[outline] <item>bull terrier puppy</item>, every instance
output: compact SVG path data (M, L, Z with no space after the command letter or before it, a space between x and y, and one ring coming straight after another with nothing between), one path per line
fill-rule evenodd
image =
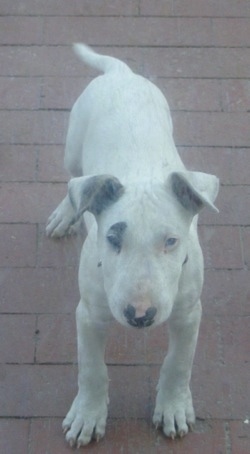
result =
M81 299L76 312L79 374L78 383L78 392L63 423L66 438L70 445L84 446L94 438L98 440L104 436L107 416L108 398L108 381L107 368L104 361L105 343L110 322L114 318L121 324L132 329L146 329L157 326L168 319L169 329L169 349L160 371L153 422L169 437L184 436L196 421L189 384L201 315L200 297L203 283L203 258L197 235L197 215L204 206L218 211L214 204L220 183L215 176L186 170L174 144L172 122L167 101L159 89L148 80L136 74L123 62L112 57L98 54L83 44L76 44L75 51L86 64L104 73L89 84L74 105L70 117L65 154L65 166L71 175L66 196L49 218L47 226L47 235L53 238L68 235L74 232L84 213L88 234L82 249L79 270L79 284Z

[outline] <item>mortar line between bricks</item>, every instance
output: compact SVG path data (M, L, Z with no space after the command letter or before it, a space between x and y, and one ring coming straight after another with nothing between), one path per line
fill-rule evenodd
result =
M44 185L49 183L54 186L57 185L61 185L66 184L68 180L53 181L49 180L41 180L35 181L25 180L17 181L19 180L12 181L14 180L7 180L5 181L1 181L1 185L7 184L20 185ZM220 186L225 188L230 187L230 188L234 187L238 188L240 187L242 188L249 187L249 183L242 184L242 183L238 184L234 183L233 184L221 183ZM20 224L28 224L33 225L37 223L35 222L20 222ZM4 224L19 224L19 222L1 222ZM241 224L237 223L236 225L243 226L245 226L245 224ZM184 148L184 146L182 145L177 145L177 147L181 147ZM217 224L210 224L210 223L207 225L219 225ZM231 224L223 224L226 225L234 225L230 223ZM239 147L241 149L246 147ZM205 144L204 147L208 148ZM222 148L228 148L226 146ZM33 145L31 144L25 144L28 145Z
M27 454L30 454L31 450L31 430L32 422L32 418L29 418L28 421L29 421L28 432L28 438L27 442L28 440L27 447Z
M57 80L59 76L64 78L62 79L87 79L96 78L98 74L95 73L91 74L86 75L83 74L79 75L69 75L61 76L61 74L34 74L30 76L23 75L17 74L0 74L0 79L2 78L9 79L10 77L20 79L39 79L44 78L44 79L48 78ZM188 80L197 80L201 81L205 80L216 81L249 81L249 77L234 77L230 76L226 77L216 76L215 77L209 76L199 77L201 76L176 76L174 75L170 76L156 75L152 75L158 80L173 80L177 81ZM6 109L0 109L1 110L8 110ZM70 107L69 110L70 112ZM242 111L237 111L240 112Z
M142 17L141 12L141 0L137 0L137 16L134 16L134 18L140 18ZM122 16L125 18L128 16Z
M245 146L235 145L206 145L207 150L208 149L213 149L240 150L250 150L250 146L246 145ZM48 143L44 142L39 144L35 143L21 143L19 142L15 143L11 143L11 145L8 141L6 144L8 145L15 146L35 146L41 148L47 147L50 146L60 146L64 143ZM178 145L178 147L180 147L184 149L194 149L192 148L204 150L205 145L198 145L200 144L194 145L184 144L182 145ZM20 182L30 182L31 183L36 181L26 180L20 180ZM19 182L18 180L7 180L1 182L14 182L16 181ZM43 180L40 182L51 182L51 180ZM0 145L5 145L5 143L0 143ZM56 181L56 183L60 183L60 181ZM203 152L206 153L206 151ZM64 182L64 180L61 181Z
M88 44L93 47L98 47L98 49L146 49L150 50L155 49L228 49L226 50L235 49L250 49L250 45L233 46L229 46L207 45L180 45L176 44L162 45L143 44L145 45L137 44L131 45L123 44L119 45L105 44L105 45L92 42ZM71 48L72 46L68 44L64 43L54 44L11 44L5 43L0 45L3 48L9 47L10 48L35 48L33 47L40 48Z
M184 45L178 45L172 44L168 46L150 45L144 44L146 45L138 45L138 44L127 46L129 45L113 46L112 44L103 46L97 43L89 43L90 46L96 48L101 49L146 49L150 50L157 49L185 49L183 50L190 49L200 49L200 50L204 49L208 50L209 49L228 49L226 50L235 49L241 49L243 50L250 49L250 46L219 46L213 45L215 46ZM59 48L57 47L66 48L71 48L71 46L64 44L54 44L50 45L42 44L29 44L31 45L23 44L2 44L1 47L4 48L8 47L15 48L24 48L29 49L34 47L39 48L45 47L46 48ZM105 54L105 50L104 50L103 54ZM240 79L237 76L236 79Z
M247 260L245 254L243 239L243 229L247 228L245 227L247 226L240 226L239 224L239 229L240 245L241 255L243 262L244 266L244 270L245 268L247 271L248 267Z
M230 427L228 421L225 421L224 424L224 430L225 440L226 454L232 454L232 450L231 435Z
M221 326L221 317L216 316L215 318L216 324L216 331L218 346L218 352L219 362L223 365L225 365L224 346L223 341L222 343Z
M34 334L34 354L32 366L33 365L37 364L36 358L37 352L37 348L38 340L40 332L40 330L38 328L38 320L39 316L37 313L36 315L35 329Z
M47 270L51 269L52 270L56 270L61 269L59 270L65 269L63 270L75 268L72 266L30 266L22 267L14 266L10 268L14 270L40 269ZM218 271L222 270L225 271L243 271L248 270L248 268L242 267L226 267L228 268L222 267L224 268L218 267L212 267L206 266L205 268L206 272L207 270ZM221 225L220 224L215 226L214 225L206 224L199 224L200 226L204 226L204 225L209 228L212 227L221 227ZM0 270L4 270L7 268L0 266ZM230 224L226 226L234 226L234 224Z
M41 316L45 315L52 316L59 316L59 315L63 317L70 316L74 316L75 312L75 308L73 308L71 312L40 312L36 313L32 312L0 312L1 316L9 315L14 317L17 316L33 316L37 315L38 317ZM208 313L203 315L203 318L207 319L214 320L215 317L219 319L225 319L234 321L236 315L238 319L241 319L250 317L250 310L248 315L248 313L242 314L237 313L239 312L233 313L228 314L230 315L218 314L212 314ZM9 365L12 364L21 364L19 363L14 363L10 362ZM65 364L74 364L70 362L68 363ZM34 364L32 363L26 363L29 364ZM221 271L225 271L223 270L218 270Z
M65 18L69 17L78 18L122 18L142 18L146 19L149 18L179 19L177 18L184 19L219 19L217 20L226 19L224 20L233 19L250 19L250 15L248 16L237 16L233 15L229 16L223 15L218 16L212 15L196 15L198 16L192 15L181 15L175 14L167 15L163 14L159 15L149 14L127 14L129 15L123 14L109 14L105 15L85 14L72 14L68 13L62 14L50 14L46 15L40 14L10 14L0 14L0 18L8 17L33 18Z
M209 110L205 109L201 110L195 109L190 110L182 109L171 109L172 113L188 113L186 114L195 113L205 113L209 114L209 113L213 114L214 113L233 114L237 114L250 113L250 110L226 110L222 108L221 109L213 110ZM22 108L16 109L18 108L5 108L1 109L0 107L0 112L33 112L31 113L38 112L57 112L70 113L72 109L68 108L55 108L51 107L51 108L26 109Z
M200 148L202 149L207 148L218 149L216 148L229 149L243 149L248 150L249 148L248 144L236 145L225 144L223 145L217 144L213 145L204 143L203 145L195 144L191 144L177 143L176 146L178 148ZM5 142L0 142L0 146L5 146L9 145L14 146L44 146L42 147L49 146L65 146L65 142L41 142L43 143L35 142L36 143L28 142L14 142L10 143L9 141ZM58 182L55 182L55 183L50 180L51 184L54 184ZM234 185L237 186L245 186L241 184L239 185ZM33 183L33 181L28 180L28 182ZM244 114L244 112L241 113Z
M38 264L39 260L38 257L39 251L40 235L39 223L37 223L35 224L36 228L36 243L35 241L36 247L35 264L34 268L38 268L39 267Z
M18 421L23 420L27 421L31 420L60 420L64 417L63 416L51 415L46 416L40 415L24 416L20 416L12 415L14 416L6 415L0 415L0 420L16 420ZM224 417L220 418L207 417L203 418L197 416L196 420L199 421L204 421L225 422L225 424L229 424L229 422L237 422L242 423L242 419L236 418L229 419ZM145 421L146 418L141 416L137 416L139 417L126 417L126 420L134 421L139 420ZM107 418L111 421L117 421L124 420L124 416L111 417L111 416ZM230 452L225 454L235 454Z

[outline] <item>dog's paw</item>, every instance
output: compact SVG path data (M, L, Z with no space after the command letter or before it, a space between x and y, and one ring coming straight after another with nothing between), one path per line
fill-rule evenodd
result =
M46 228L46 232L47 236L54 238L60 238L67 235L71 235L75 233L75 229L73 227L75 216L75 212L67 195L63 200L58 206L48 219Z
M78 447L87 445L94 438L97 442L103 437L105 433L107 414L107 399L102 399L104 401L95 406L87 405L85 401L78 395L77 395L67 415L62 424L63 431L66 433L66 439L72 448L75 444Z
M189 389L185 392L182 391L171 394L165 393L159 390L157 395L155 411L154 410L153 422L157 428L162 427L164 434L168 437L175 439L177 435L181 438L187 434L189 430L192 430L195 423L195 415L192 402L192 397Z

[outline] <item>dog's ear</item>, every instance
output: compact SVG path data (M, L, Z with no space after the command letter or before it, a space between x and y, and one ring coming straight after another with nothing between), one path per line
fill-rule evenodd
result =
M170 175L171 186L174 193L181 205L194 215L198 213L202 208L206 206L217 212L219 211L213 203L217 196L219 189L219 180L216 176L199 172L184 171L180 172L175 172Z
M77 217L80 217L85 211L89 211L96 216L98 215L111 204L117 201L124 192L124 187L117 178L109 175L97 175L95 176L80 177L71 179L68 184L68 192L70 200L76 212Z

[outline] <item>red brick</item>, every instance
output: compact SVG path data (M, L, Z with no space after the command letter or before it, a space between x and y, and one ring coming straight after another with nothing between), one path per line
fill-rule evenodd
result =
M1 416L27 417L36 416L53 416L60 417L64 416L77 390L77 367L72 365L2 365L0 370L2 385L6 389L1 404ZM129 367L125 366L109 366L110 386L110 394L111 400L109 412L111 417L139 418L143 417L149 418L151 415L149 408L145 403L149 402L149 377L150 368L143 366Z
M141 0L140 3L140 14L142 15L146 15L155 16L153 15L160 16L170 16L174 15L174 2L171 0L155 0L153 5L149 0Z
M44 144L59 144L64 142L65 140L68 123L69 114L64 112L40 111L2 111L0 114L0 120L2 123L4 129L1 135L1 142L5 144Z
M25 0L21 2L17 1L9 2L9 0L2 0L1 7L1 14L26 15L31 15L48 16L53 15L72 16L87 15L108 15L126 15L137 14L138 10L138 0L128 0L124 2L121 0L112 0L112 3L108 0L104 0L101 2L98 0L74 0L69 1L67 0L54 0L53 3L48 0L42 2L31 0Z
M167 328L165 323L153 330L139 331L126 328L115 322L114 323L110 330L106 352L106 362L112 364L161 364L166 354L168 346Z
M230 433L232 454L248 454L249 452L250 441L249 428L249 422L248 423L241 420L242 421L229 421ZM244 419L248 421L250 421L246 418Z
M244 259L245 263L249 268L250 264L250 228L248 227L242 229L243 250Z
M65 437L62 430L62 419L42 418L43 419L37 418L31 421L30 439L29 454L44 454L44 452L51 454L69 454L72 450L69 445L65 440ZM102 445L98 442L97 446L99 447Z
M1 188L0 199L0 203L4 210L0 214L0 221L6 223L10 223L14 222L25 223L29 222L34 223L47 221L47 218L66 194L66 188L65 184L25 183L3 183Z
M216 364L212 366L210 361L207 367L202 369L198 366L194 365L193 372L193 378L191 382L191 387L193 391L194 404L196 409L196 416L202 418L237 419L241 419L243 415L247 414L249 407L249 385L247 376L248 372L247 368L240 366L240 375L238 367L236 370L235 366L227 367ZM241 384L239 387L239 380Z
M142 366L109 366L108 371L110 380L109 384L110 394L109 416L117 418L142 418L147 419L151 418L151 410L149 407L149 403L152 396L150 398L150 389L149 385L150 375L150 367L141 365Z
M1 66L0 75L9 76L53 76L80 76L84 76L86 66L76 57L72 50L71 43L68 43L68 46L20 46L4 46L0 48L0 56L3 63ZM92 69L92 74L94 73Z
M134 49L134 60L139 63L143 62L143 67L144 73L148 76L152 74L165 77L224 78L222 77L231 78L247 78L249 73L249 64L248 59L249 50L242 48L198 48L160 48ZM126 54L129 52L125 48Z
M210 173L218 176L222 185L247 185L249 182L249 173L248 169L249 159L249 149L245 148L228 148L218 147L220 148L212 147L178 147L178 149L184 162L188 169Z
M203 211L200 217L200 224L242 225L242 226L250 224L250 186L221 186L218 198L215 205L219 208L220 212L219 214L210 213L208 209L204 210Z
M194 364L196 364L198 368L206 367L210 364L212 366L220 361L220 345L219 347L220 335L218 322L215 317L209 317L204 314L202 316L197 345L194 360ZM211 332L213 334L211 337Z
M87 452L102 454L109 454L112 452L121 452L125 454L143 453L146 454L164 454L166 451L170 454L183 454L187 452L192 452L192 454L200 454L201 451L207 454L214 454L218 448L220 453L225 453L223 441L223 426L221 422L210 422L202 421L197 423L194 433L191 433L182 440L171 441L162 435L161 431L156 431L152 425L151 421L140 420L136 419L108 419L107 427L105 437L98 443L93 442L86 448ZM60 426L61 422L55 419L37 419L32 421L31 428L31 449L30 454L43 454L45 448L47 453L60 454L69 453L70 449L64 440Z
M226 364L237 368L237 364L240 368L242 364L249 364L250 357L249 350L249 341L250 321L250 317L244 316L246 317L242 317L226 318L222 319L220 323L222 347L224 351L223 354Z
M38 318L38 323L37 328L39 331L36 352L36 361L39 363L76 363L77 359L76 334L75 317L73 313L70 315L55 315L51 314L41 315Z
M122 45L143 46L147 45L154 46L178 46L182 45L191 46L210 46L219 45L234 46L247 45L249 41L247 31L247 19L215 19L212 21L208 18L138 17L105 17L49 17L44 19L45 35L44 43L53 44L67 44L77 41L82 41L82 30L88 38L88 44L93 45L113 45L117 46ZM231 28L235 29L235 36L230 37L229 32Z
M29 439L29 433L30 423L28 420L16 419L4 419L0 418L0 450L2 454L20 453L24 454L28 453Z
M0 159L1 165L0 176L1 182L19 181L33 181L36 176L36 170L37 150L35 146L21 145L16 145L6 144L1 146L1 155Z
M79 263L82 246L86 235L82 231L73 237L69 237L58 239L59 240L47 238L45 234L45 226L41 224L40 228L38 246L38 265L42 267L66 267L75 266Z
M41 366L19 365L1 365L0 373L1 375L1 384L4 388L4 392L1 401L1 416L7 417L56 416L63 417L68 409L69 402L76 391L77 378L76 375L76 367L70 366L49 366L45 365Z
M173 112L174 131L174 135L177 145L206 146L228 146L247 147L250 140L250 133L249 131L250 113L235 112L230 113L214 112L188 112Z
M65 77L61 76L53 77L47 77L43 78L42 92L41 97L41 107L45 109L71 109L74 103L83 90L92 79L93 78L75 77Z
M169 102L171 110L200 111L220 111L222 110L228 112L245 112L249 111L250 99L250 82L246 80L233 80L199 79L169 79L157 78L153 81L161 88L165 94Z
M70 17L64 18L47 18L45 21L45 43L60 44L66 44L83 40L83 29L89 45L97 46L110 45L118 46L123 45L130 46L153 45L170 45L179 43L177 24L175 19L120 17L89 17L85 18L79 17ZM59 31L55 34L55 27Z
M43 182L68 182L70 174L64 169L64 145L48 145L46 146L39 146L38 159L38 173L37 177L38 181Z
M2 62L0 73L0 75L9 76L25 76L25 77L62 74L68 67L68 71L72 74L72 70L66 64L68 57L71 53L71 50L64 48L58 49L58 48L42 46L41 47L33 46L4 46L0 48L0 55ZM58 68L58 62L61 63L61 69ZM62 64L64 59L64 65Z
M249 111L250 101L250 80L245 80L236 79L234 80L221 80L221 94L223 110L228 111L243 111L245 112Z
M9 267L11 266L16 267L35 266L36 262L37 237L36 226L34 225L0 224L0 245L1 267Z
M6 269L1 269L1 286L0 290L1 304L1 312L6 313L70 313L75 310L79 300L78 286L77 279L78 266L74 267L57 269L49 268L34 268Z
M204 262L206 268L220 268L224 269L243 268L244 266L241 248L240 228L238 226L234 227L228 226L203 226L199 228L201 243L204 254Z
M39 78L33 78L29 77L19 78L2 77L0 81L0 93L1 97L0 101L1 109L35 109L39 108L40 85L41 85Z
M250 301L249 286L250 273L246 270L205 270L205 278L203 294L202 298L204 314L215 315L215 314L224 316L227 315L234 315L238 316L243 315L249 315L249 305Z
M205 79L166 79L160 78L153 80L151 79L159 88L161 88L168 101L171 111L181 110L188 111L221 111L221 88L219 80Z
M104 47L95 47L96 50L119 58L125 61L130 65L132 69L148 77L156 76L161 77L230 78L248 78L250 66L250 48L194 48L190 47L186 48L153 47L114 47L111 48ZM45 46L17 47L5 46L0 49L0 57L2 62L0 75L23 76L27 75L32 76L75 76L88 77L93 75L98 75L96 71L88 68L76 58L70 46Z
M234 0L217 0L216 2L213 0L192 0L188 2L184 2L181 0L176 0L173 2L170 0L157 0L153 3L149 0L142 0L140 4L140 13L148 15L168 15L204 17L208 16L217 17L224 16L228 17L232 16L239 17L250 17L250 9L248 0L242 0L240 3Z
M27 315L18 315L2 314L0 320L1 343L0 362L3 363L30 363L34 361L35 343L35 329L36 323L35 316Z
M214 45L219 46L237 47L238 46L249 46L249 19L245 18L222 18L220 19L212 19L212 27L214 39Z
M177 30L179 38L179 44L187 46L208 46L214 44L214 39L213 32L210 19L198 18L178 18L177 21Z
M0 41L2 45L7 44L22 44L26 45L33 44L41 44L43 39L43 19L36 17L31 17L9 16L5 17L1 16L0 19Z

